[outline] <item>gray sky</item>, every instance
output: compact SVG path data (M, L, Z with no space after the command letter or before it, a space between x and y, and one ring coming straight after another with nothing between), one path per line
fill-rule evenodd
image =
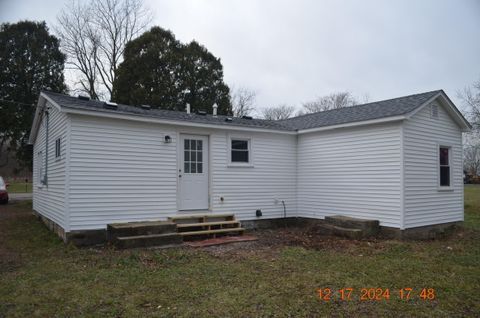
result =
M288 103L298 106L304 102L335 91L348 90L361 99L367 93L371 101L389 98L442 88L459 105L456 92L480 78L480 0L388 0L383 1L365 0L360 1L254 0L144 0L155 16L154 24L172 30L179 40L185 42L195 39L205 46L216 56L222 59L226 84L246 87L257 91L257 103L259 107ZM56 17L66 0L0 0L0 22L14 22L22 19L45 20L50 27L55 23Z

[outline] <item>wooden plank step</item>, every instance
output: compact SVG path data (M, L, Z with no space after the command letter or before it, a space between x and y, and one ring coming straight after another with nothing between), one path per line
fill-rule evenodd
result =
M192 214L190 215L180 215L169 217L167 219L173 221L178 220L201 219L204 218L204 219L215 218L235 218L234 214Z
M149 247L154 247L152 246L162 247L182 244L184 238L177 233L169 233L167 234L141 235L136 236L118 237L114 242L117 248L126 249L126 248Z
M199 227L206 226L225 225L239 224L241 222L237 221L219 221L215 222L210 222L190 223L181 223L177 224L177 228Z
M243 228L227 228L229 229L225 229L205 230L199 231L181 232L177 233L182 236L202 235L212 234L216 234L234 232L242 232L246 230Z
M145 222L139 222L117 223L107 225L107 236L110 241L114 240L118 237L134 236L156 234L177 233L177 227L174 222L166 221L147 221Z

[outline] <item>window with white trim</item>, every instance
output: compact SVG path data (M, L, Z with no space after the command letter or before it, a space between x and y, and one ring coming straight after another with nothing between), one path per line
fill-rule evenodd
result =
M250 157L251 153L251 143L250 139L236 138L230 138L230 159L231 163L236 164L251 164L251 159Z
M442 187L450 187L451 185L451 168L450 164L451 160L451 149L450 147L440 146L439 149L439 186Z

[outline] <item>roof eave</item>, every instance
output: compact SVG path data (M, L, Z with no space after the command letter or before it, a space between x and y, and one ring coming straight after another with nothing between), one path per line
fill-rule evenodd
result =
M130 120L137 121L161 124L183 126L201 128L232 130L239 130L244 131L277 133L284 134L295 135L297 131L264 128L260 128L234 125L230 126L214 124L208 124L168 119L163 119L138 115L130 114L118 113L104 112L96 110L89 110L66 107L65 106L61 108L65 113L101 117L106 118Z
M395 116L387 117L376 119L362 121L352 122L347 123L328 126L314 128L297 130L300 135L301 134L317 132L338 129L343 128L347 128L360 126L376 124L391 122L400 121L405 119L407 118L403 115L399 115L401 116Z

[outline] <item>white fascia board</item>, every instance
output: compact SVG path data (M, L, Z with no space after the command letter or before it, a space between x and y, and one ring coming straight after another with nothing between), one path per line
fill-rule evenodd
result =
M32 145L33 145L37 136L38 131L40 123L43 117L42 114L47 102L48 102L58 109L60 111L62 110L61 107L45 94L42 92L39 97L35 111L34 119L32 123L32 127L27 144Z
M63 107L62 109L65 113L83 115L107 118L129 120L144 122L161 124L179 126L194 127L201 128L222 129L226 130L247 131L259 132L276 133L283 134L294 135L298 132L292 131L285 131L273 129L252 128L248 127L236 126L216 125L188 122L184 121L160 119L151 117L147 117L124 114L119 114L95 111L92 111L77 109Z
M364 121L352 122L348 123L329 126L300 130L299 129L298 133L301 134L324 131L336 129L353 127L383 123L389 122L400 121L406 119L406 116L402 115L398 116L396 116L378 119L368 120Z

